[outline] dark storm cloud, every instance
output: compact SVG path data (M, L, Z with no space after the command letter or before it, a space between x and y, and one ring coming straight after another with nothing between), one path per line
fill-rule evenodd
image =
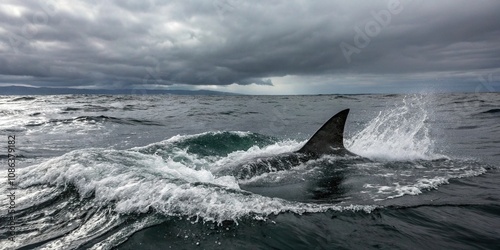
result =
M328 76L356 74L379 76L424 74L431 77L442 75L459 77L489 70L497 70L500 66L500 1L485 1L446 0L440 1L407 0L363 1L277 1L212 0L208 1L118 1L12 1L0 3L0 54L0 82L5 84L18 83L45 86L67 86L100 85L108 87L121 87L133 85L160 85L181 84L200 85L257 84L272 85L270 78L289 75L306 76Z

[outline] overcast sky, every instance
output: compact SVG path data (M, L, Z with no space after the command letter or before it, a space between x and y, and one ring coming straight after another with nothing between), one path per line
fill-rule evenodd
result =
M117 0L113 1L83 0L27 1L3 0L0 4L0 86L17 85L60 87L105 88L202 89L258 94L381 93L428 91L500 91L500 1L496 0L412 0L372 0L368 1L324 0L253 0L209 0L203 1Z

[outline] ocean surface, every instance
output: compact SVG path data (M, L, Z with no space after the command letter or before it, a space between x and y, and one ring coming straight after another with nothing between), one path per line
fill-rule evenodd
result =
M500 93L471 93L464 94L278 96L74 95L42 96L0 96L0 174L2 181L0 188L0 249L310 249L500 249ZM261 171L243 176L238 171L259 159L297 151L331 116L346 108L350 108L344 139L346 148L360 156L340 156L328 155L302 162L280 162L285 168L266 165ZM8 155L8 145L15 145L15 179L12 186L8 181L8 164L13 157Z

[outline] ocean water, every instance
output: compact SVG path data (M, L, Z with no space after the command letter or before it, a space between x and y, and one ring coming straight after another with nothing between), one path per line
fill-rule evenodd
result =
M22 96L0 96L0 168L2 179L0 205L0 249L500 249L500 93L470 94L282 96L199 96L143 95L106 96L96 95ZM347 121L344 141L347 148L359 156L326 156L288 165L279 170L270 165L260 172L242 177L238 172L246 164L299 149L320 126L333 115L346 108L352 109ZM8 184L9 140L15 145L15 186Z

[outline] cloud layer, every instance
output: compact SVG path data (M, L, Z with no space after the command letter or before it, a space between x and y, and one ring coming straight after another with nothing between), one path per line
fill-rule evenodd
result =
M23 1L7 0L0 3L0 84L25 84L37 86L96 86L109 88L118 87L173 85L246 85L250 84L271 85L278 79L289 76L317 79L325 84L336 84L331 78L352 76L348 82L354 84L369 77L374 83L391 81L426 80L443 77L460 81L472 80L485 73L500 72L500 2L491 0L474 1L456 0L431 1L415 0L346 1L320 0L316 1L300 0L247 1L239 0L184 1L130 0L100 1Z

